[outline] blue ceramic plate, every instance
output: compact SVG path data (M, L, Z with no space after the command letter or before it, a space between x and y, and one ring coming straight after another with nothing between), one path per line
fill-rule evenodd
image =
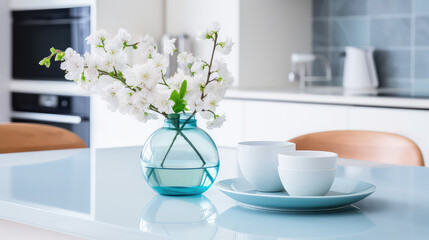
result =
M234 178L220 181L216 183L216 187L226 195L239 202L243 206L268 210L283 211L322 211L342 208L363 199L373 193L376 189L375 185L365 182L356 180L341 178L336 178L329 192L324 196L291 196L286 193L288 192L274 192L270 193L264 192L260 192L254 189L252 185L242 178Z

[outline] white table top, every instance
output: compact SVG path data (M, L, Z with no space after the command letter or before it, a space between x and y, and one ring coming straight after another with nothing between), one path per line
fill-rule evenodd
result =
M426 239L429 233L429 169L421 167L405 167L376 164L364 161L342 160L337 176L363 180L374 184L378 187L375 193L346 210L323 213L282 213L245 209L213 187L201 196L187 197L167 197L158 195L149 188L140 173L139 160L139 147L127 148L65 150L8 154L0 154L0 218L41 228L86 239L263 239ZM235 149L220 149L221 167L218 180L237 176L238 172L235 160ZM1 219L0 226L5 223Z

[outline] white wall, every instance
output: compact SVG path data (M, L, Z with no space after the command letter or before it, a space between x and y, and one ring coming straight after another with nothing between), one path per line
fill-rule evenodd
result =
M207 41L196 41L195 38L199 26L208 26L211 22L216 21L220 23L222 28L220 34L220 39L221 41L227 36L231 37L235 43L232 53L225 57L229 68L237 82L239 78L238 63L239 65L239 47L240 43L239 28L239 0L166 0L166 8L165 23L166 33L173 34L187 33L190 37L191 41L192 51L195 55L207 60L210 57L212 45Z
M0 94L0 122L9 122L9 113L10 109L8 85L9 85L10 73L11 66L10 64L11 60L10 49L11 49L10 44L11 33L10 26L11 25L9 11L9 2L4 0L0 2L0 32L2 33L2 37L0 39Z
M290 55L295 52L302 53L311 53L311 38L312 0L240 0L240 88L271 88L284 87L295 85L289 82L287 77L290 67Z
M96 10L97 14L96 25L96 29L104 29L115 34L119 28L124 28L128 30L136 40L141 36L148 34L152 36L159 41L163 34L164 23L163 18L163 1L159 0L141 0L137 1L129 0L97 0ZM107 103L98 96L91 96L91 146L96 148L103 147L112 147L138 145L143 145L150 134L158 128L162 126L162 120L145 123L139 122L132 117L108 110Z
M104 29L115 34L119 28L126 28L132 35L132 36L137 38L146 34L150 35L157 39L160 39L163 33L163 0L157 0L97 0L97 29Z

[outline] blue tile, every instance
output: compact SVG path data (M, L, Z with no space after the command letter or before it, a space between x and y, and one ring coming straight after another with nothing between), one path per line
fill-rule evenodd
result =
M379 87L382 88L388 88L405 89L410 89L411 87L411 80L409 79L397 80L399 79L386 78L388 79L379 79Z
M416 17L415 22L415 45L420 46L429 46L429 16L424 16L426 17Z
M429 90L429 79L416 79L414 83L414 89L417 90Z
M418 78L429 78L429 51L425 50L427 51L416 51L415 54L415 77Z
M312 65L312 75L317 76L324 76L326 75L325 68L321 61L315 61ZM320 55L324 56L325 58L329 59L330 52L328 51L313 51L313 54Z
M367 0L333 0L333 15L336 16L344 16L361 15L365 15L367 12Z
M380 82L384 79L391 78L406 78L406 79L410 78L410 51L404 51L375 51L375 58L376 68Z
M370 12L373 14L387 14L406 13L410 13L411 11L411 1L413 0L370 0L369 3Z
M407 18L379 19L371 19L371 44L377 47L392 46L409 46L410 44L411 29L410 24L410 18L406 17Z
M414 0L414 12L420 14L429 13L429 1L427 0Z
M330 1L328 0L313 0L313 17L325 17L329 16Z
M332 75L335 77L342 77L343 75L344 64L345 58L344 50L334 50L336 51L331 51L329 59L330 59L330 62L332 70Z
M369 26L367 18L357 18L355 19L339 19L333 20L332 25L332 35L331 37L333 46L341 47L342 46L367 46L369 43Z
M313 21L312 32L313 30L313 40L312 38L313 47L317 48L318 47L324 47L329 46L329 22L326 20L319 20L317 21Z

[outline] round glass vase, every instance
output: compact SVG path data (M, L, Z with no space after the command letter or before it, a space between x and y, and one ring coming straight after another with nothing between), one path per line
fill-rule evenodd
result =
M165 119L163 127L155 131L147 140L141 152L140 160L142 173L149 186L161 195L194 195L204 193L213 183L218 174L219 164L219 157L217 148L211 137L204 131L197 127L197 122L194 115L186 114L171 114Z

